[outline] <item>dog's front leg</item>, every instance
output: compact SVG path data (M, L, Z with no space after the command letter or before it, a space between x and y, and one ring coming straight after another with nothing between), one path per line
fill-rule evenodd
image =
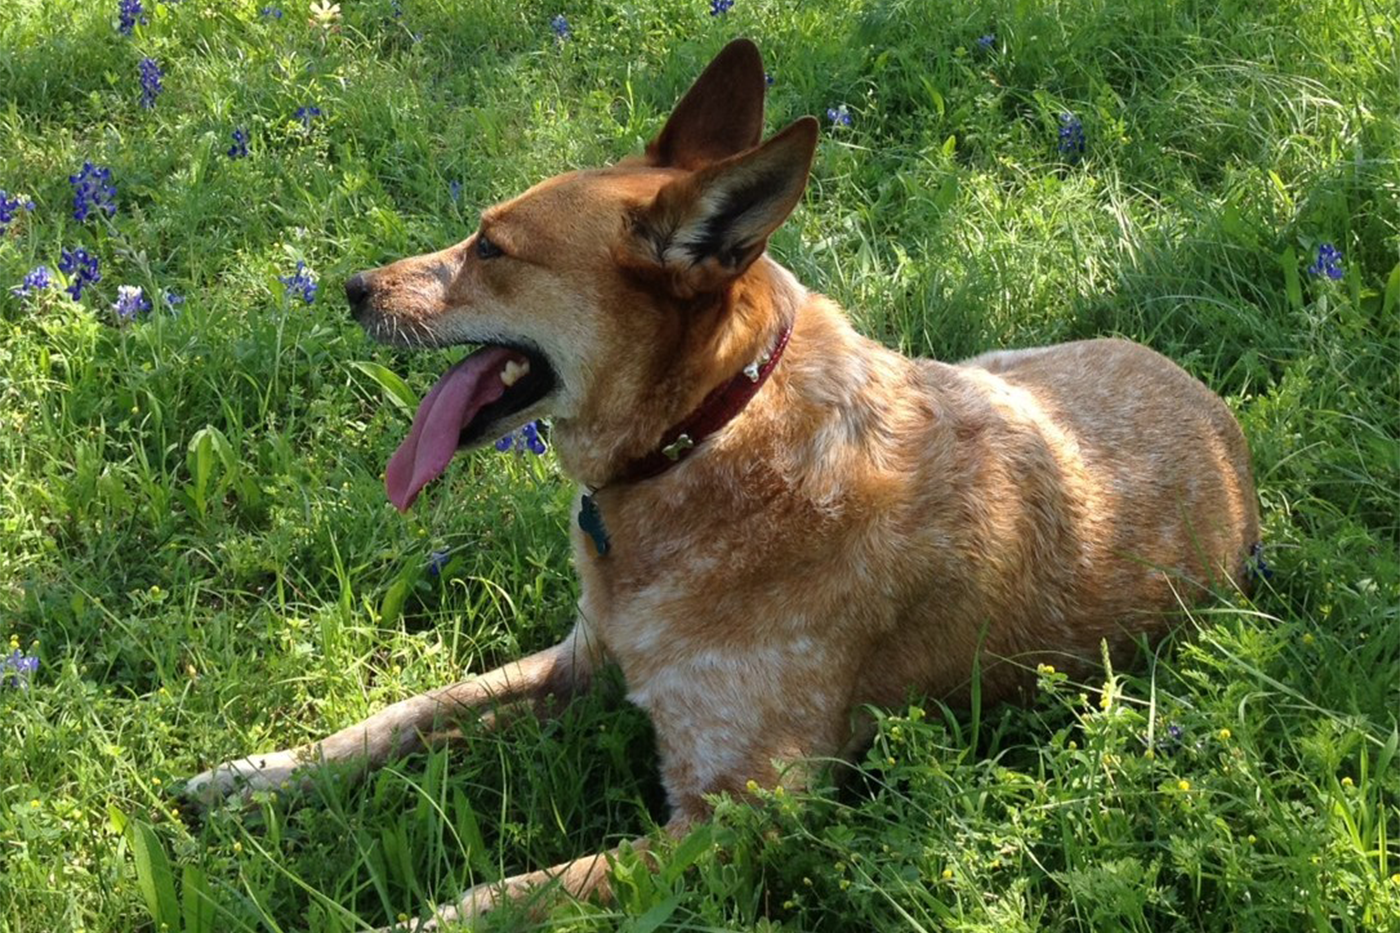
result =
M415 922L383 928L376 933L403 933L406 929L417 933L440 929L440 923L459 923L487 912L504 902L528 902L534 897L537 919L542 918L546 908L556 902L550 895L558 892L579 900L594 897L603 902L612 901L610 869L620 853L618 847L539 870L520 874L498 881L479 884L471 888L454 905L442 905L435 909L432 917ZM665 827L666 834L674 839L683 836L693 823L691 819L677 815ZM655 870L656 866L648 853L651 843L648 838L639 838L630 844L631 849L642 856L648 867Z
M186 782L184 796L207 805L235 793L250 795L253 791L310 785L309 769L324 764L340 764L347 778L357 777L389 760L460 736L456 723L467 715L493 720L497 709L527 702L545 716L588 686L595 661L577 626L568 638L555 646L479 676L395 703L361 722L314 743L302 747L254 755L209 769Z

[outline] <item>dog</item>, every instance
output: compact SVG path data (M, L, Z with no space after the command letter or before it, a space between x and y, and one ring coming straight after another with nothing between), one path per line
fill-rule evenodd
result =
M480 346L448 370L426 396L386 471L387 496L403 511L456 455L534 419L549 418L559 465L580 487L570 532L581 589L576 624L563 643L482 675L396 704L311 746L232 761L193 778L188 791L202 799L305 781L306 769L331 761L362 770L453 736L453 722L523 705L547 716L586 688L600 664L619 665L631 699L654 723L673 834L706 817L709 796L805 780L808 761L854 754L870 735L864 707L901 704L911 692L968 702L975 678L983 703L1020 697L1041 662L1072 670L1165 634L1182 609L1221 587L1246 587L1246 559L1259 531L1247 441L1223 400L1171 361L1142 345L1113 338L986 354L957 365L906 357L858 334L835 303L808 290L766 253L767 240L801 200L817 145L818 121L805 116L763 142L765 77L757 47L736 39L709 64L640 158L551 178L483 212L479 229L461 244L355 275L345 285L353 315L375 339L406 347ZM596 855L472 889L421 927L479 912L551 881L575 896L608 895L608 857Z

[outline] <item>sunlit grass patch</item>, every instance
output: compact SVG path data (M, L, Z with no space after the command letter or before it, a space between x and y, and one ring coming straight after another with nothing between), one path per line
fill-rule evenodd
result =
M408 423L387 371L420 394L451 354L404 354L368 343L338 298L349 273L463 238L482 207L549 175L638 152L695 73L733 35L754 36L766 56L770 129L806 113L824 120L810 192L771 248L804 282L844 303L863 330L903 351L955 359L988 349L1113 333L1150 343L1222 393L1240 417L1255 456L1270 577L1195 614L1138 664L1075 684L1049 669L1028 708L949 710L926 698L878 714L878 738L842 785L762 794L756 807L721 802L717 820L665 851L658 875L624 858L615 909L560 905L547 923L572 929L1400 930L1400 674L1400 226L1397 22L1381 4L1315 3L844 3L466 4L411 0L312 4L20 1L0 22L0 634L13 636L0 667L0 930L357 930L419 913L470 883L549 864L646 832L665 816L646 719L607 690L556 722L518 721L459 750L409 758L354 788L325 774L298 807L283 795L193 819L174 805L179 780L223 758L308 741L392 702L555 642L569 628L575 594L565 540L571 491L551 457L485 451L461 460L407 518L385 502L381 471ZM526 922L510 911L487 924L510 930Z

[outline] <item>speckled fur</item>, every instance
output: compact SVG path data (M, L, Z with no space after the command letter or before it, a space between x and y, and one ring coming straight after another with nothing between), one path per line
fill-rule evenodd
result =
M613 545L603 558L574 523L572 544L583 591L571 640L502 672L440 691L397 719L369 720L291 757L303 761L366 755L371 763L422 744L446 717L490 703L569 694L604 660L620 664L630 695L654 720L676 831L707 813L706 794L745 792L746 783L802 780L801 762L849 750L862 704L899 704L911 691L957 701L967 697L977 658L983 701L1016 698L1041 661L1069 670L1097 660L1103 642L1120 655L1168 630L1178 610L1219 586L1239 585L1247 550L1257 539L1257 514L1246 443L1223 401L1172 362L1141 345L1114 339L989 354L957 365L904 357L854 332L841 308L806 289L762 250L804 184L815 142L815 124L800 122L760 149L762 66L752 45L738 41L702 76L647 157L554 179L484 213L482 228L509 258L474 259L473 241L374 271L370 331L386 340L433 345L508 337L531 341L553 361L562 386L515 420L552 415L558 461L580 485L593 488ZM740 415L674 470L640 483L611 482L625 462L648 451L711 390L761 354L791 322L791 342L771 378ZM470 913L553 877L577 895L607 884L590 859L469 892L455 911ZM716 235L713 216L742 192L768 185L765 204ZM243 767L200 776L224 793ZM706 241L722 241L724 255L686 257ZM379 751L389 728L417 735Z

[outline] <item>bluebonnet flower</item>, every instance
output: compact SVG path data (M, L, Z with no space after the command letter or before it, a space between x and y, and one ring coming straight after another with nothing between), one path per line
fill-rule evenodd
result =
M21 201L18 194L11 198L5 190L0 189L0 233L3 233L7 225L12 222L17 212L21 209L31 211L35 208L32 200Z
M12 638L10 643L13 650L9 656L0 658L0 673L9 672L3 681L4 686L27 690L31 676L37 671L39 664L39 658L35 655L24 654L17 645L17 640Z
M1249 557L1246 562L1246 575L1252 581L1272 579L1274 572L1265 559L1263 542L1257 542L1250 547Z
M144 295L143 289L139 286L123 285L118 287L118 299L112 306L118 318L123 321L130 321L135 319L139 313L150 310L152 304Z
M40 265L29 272L24 278L20 286L15 286L10 289L12 295L19 298L28 298L32 293L47 289L52 285L51 272L46 265Z
M1312 275L1324 275L1333 280L1340 280L1344 274L1342 266L1343 254L1330 243L1324 243L1318 246L1317 260L1306 270Z
M76 221L83 222L93 208L104 210L109 216L116 212L115 198L116 188L111 183L111 173L109 168L95 166L90 161L86 161L78 174L69 176L69 180L74 189L74 203L73 216Z
M551 19L550 24L551 28L557 39L565 40L571 37L571 28L566 18L563 14L557 14Z
M455 202L459 202L463 187L461 181L453 179L449 184L449 192L451 199Z
M1071 113L1065 112L1060 115L1060 127L1058 133L1058 148L1061 153L1072 157L1076 157L1085 153L1086 141L1082 121Z
M531 452L537 456L543 455L547 450L547 444L539 434L538 421L531 421L524 425L519 431L506 435L496 442L495 447L499 452L507 452L514 448L517 453Z
M74 276L69 286L65 289L75 301L80 300L82 291L85 286L101 281L98 257L89 254L83 247L72 250L63 249L61 259L58 265L59 270L67 274Z
M827 115L829 119L834 125L847 126L851 126L853 122L852 117L844 103L835 108L828 108Z
M313 119L322 115L322 110L318 106L312 105L305 105L296 110L295 117L303 122L304 127L309 130Z
M314 279L312 273L306 269L305 261L298 261L296 270L293 275L279 277L279 281L284 285L286 296L299 295L307 305L313 302L319 286Z
M141 0L119 0L118 4L119 22L118 31L123 35L131 35L134 27L137 23L144 25L148 23L148 19L146 15Z
M245 128L239 127L234 130L232 134L233 144L227 151L228 156L235 159L246 157L249 153L247 144L249 138Z
M979 49L985 52L993 50L996 41L996 37L994 33L990 33L979 37L976 41Z
M714 17L724 14L734 5L734 0L711 0L710 16Z
M771 73L765 72L764 78L766 85L772 87L775 83L775 78Z
M430 575L435 577L439 576L449 560L450 556L450 549L442 549L432 551L429 556L427 564L427 569Z
M1176 754L1183 746L1184 728L1176 723L1170 723L1162 730L1157 733L1155 744L1149 740L1148 734L1144 733L1139 735L1139 740L1152 754L1163 753L1170 756Z
M260 15L265 18L280 20L284 14L282 9L274 6L265 6L260 11Z
M161 82L164 73L154 58L146 57L139 62L140 82L142 92L141 105L148 109L154 107L156 97L162 92L163 88Z
M163 302L172 314L179 314L178 307L184 304L187 299L183 296L179 295L167 288L163 293Z

